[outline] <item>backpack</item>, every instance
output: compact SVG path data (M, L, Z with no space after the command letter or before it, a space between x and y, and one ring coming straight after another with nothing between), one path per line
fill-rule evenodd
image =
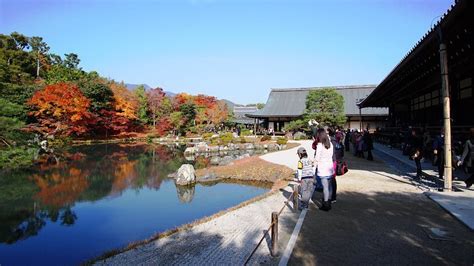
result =
M341 176L348 172L348 170L347 163L343 161L337 161L336 170L336 174L337 176Z

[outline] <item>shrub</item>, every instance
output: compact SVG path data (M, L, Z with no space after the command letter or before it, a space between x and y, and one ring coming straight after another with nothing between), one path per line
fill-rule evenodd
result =
M218 145L220 141L220 139L215 137L216 138L211 138L210 142L212 146L213 145Z
M14 147L16 148L0 149L0 169L14 169L23 167L27 167L32 165L34 156L36 149L32 148L20 147Z
M251 130L247 129L242 129L241 132L241 136L247 136L251 135Z
M295 140L299 140L308 139L308 137L305 133L301 132L296 132L293 136L293 137Z
M228 143L232 142L233 138L233 134L229 132L227 133L225 133L220 136L220 144L225 145L230 144Z
M277 144L282 145L283 145L287 144L288 140L286 137L279 137L277 140Z
M211 139L211 138L214 134L211 132L207 133L202 134L202 138L205 140L207 140Z
M265 135L261 137L260 141L264 142L265 141L271 140L271 137L269 135Z

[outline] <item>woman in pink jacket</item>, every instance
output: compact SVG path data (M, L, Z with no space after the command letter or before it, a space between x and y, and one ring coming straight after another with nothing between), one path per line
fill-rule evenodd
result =
M334 174L333 157L333 146L328 135L325 130L318 130L318 136L319 142L317 145L315 159L315 165L317 169L317 175L321 180L323 187L323 200L322 205L320 209L328 212L331 208L331 203L330 199L332 195L332 191L331 180Z

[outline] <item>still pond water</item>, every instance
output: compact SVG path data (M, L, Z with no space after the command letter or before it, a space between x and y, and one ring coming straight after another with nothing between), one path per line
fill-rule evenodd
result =
M72 148L70 152L71 161L58 165L38 166L33 169L4 174L0 178L0 265L75 265L97 256L111 249L123 247L131 242L148 238L152 235L215 213L264 193L268 188L243 184L219 183L211 185L198 185L188 188L176 187L173 180L167 177L186 161L180 151L163 146L139 145L97 145ZM196 158L194 163L197 168L205 166L210 162L205 158Z

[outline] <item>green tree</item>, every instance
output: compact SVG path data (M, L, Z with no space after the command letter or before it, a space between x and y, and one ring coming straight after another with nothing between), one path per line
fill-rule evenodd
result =
M304 120L307 121L313 119L319 122L321 126L343 126L346 121L346 117L344 113L344 100L343 96L338 93L335 89L331 88L327 88L323 89L313 90L309 92L306 101L306 108L304 116Z
M63 65L68 68L71 69L81 69L77 66L79 66L80 60L77 54L73 53L68 53L70 54L65 54L65 58L63 61Z
M184 125L184 121L182 112L172 112L170 115L170 122L175 132L177 132L181 133L183 125Z
M41 65L45 65L46 55L50 48L43 40L43 39L44 38L35 36L36 37L31 37L29 40L29 44L31 48L33 54L36 60L36 77L39 78L40 74Z
M52 65L47 73L45 78L47 84L54 84L64 82L89 82L92 80L97 80L99 77L96 72L92 72L88 74L79 67L80 60L77 55L73 53L68 53L70 54L65 54L65 58L63 60L59 55L51 54L49 57Z
M27 37L15 32L10 35L6 35L0 34L0 82L14 83L21 84L31 83L33 80L32 76L34 76L35 70L34 65L35 61L32 55L26 50L29 46Z
M193 126L194 120L196 116L197 112L195 104L184 103L186 104L182 104L179 108L179 111L182 113L184 121L184 123L186 126L187 127Z
M147 94L143 85L141 85L136 88L134 92L138 100L138 111L137 115L140 122L144 124L147 124L149 120L148 117L148 99Z
M113 93L111 89L105 84L96 82L90 82L88 83L84 83L80 88L84 95L91 101L90 110L95 113L103 109L110 109L113 99Z

